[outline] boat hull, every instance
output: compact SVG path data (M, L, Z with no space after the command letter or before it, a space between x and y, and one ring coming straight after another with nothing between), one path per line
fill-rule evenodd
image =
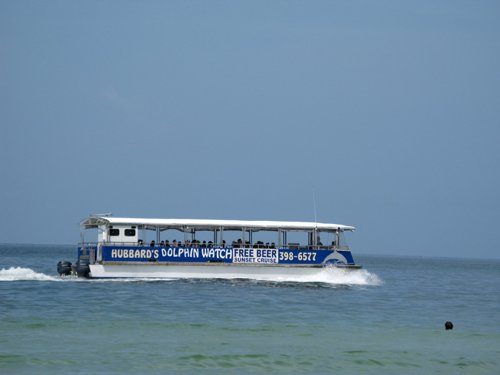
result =
M301 266L269 266L239 265L219 263L211 264L170 264L148 263L132 264L129 263L125 264L96 264L90 265L90 278L151 278L168 279L189 278L206 279L210 278L231 279L248 279L271 280L289 279L291 277L307 277L316 276L328 269L332 268L351 269L358 269L362 267L355 265Z

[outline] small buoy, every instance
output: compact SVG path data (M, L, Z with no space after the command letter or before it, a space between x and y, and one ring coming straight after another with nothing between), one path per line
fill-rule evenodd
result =
M448 330L452 330L453 328L453 323L450 321L446 321L445 324L445 329Z

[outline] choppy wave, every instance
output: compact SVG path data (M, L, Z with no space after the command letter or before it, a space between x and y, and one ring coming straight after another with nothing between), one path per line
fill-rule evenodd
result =
M57 281L61 280L60 278L36 272L30 268L16 267L11 267L7 269L0 269L0 281Z
M382 280L377 275L362 269L356 270L331 267L318 270L315 274L304 276L291 275L289 276L274 276L256 277L255 280L282 283L294 283L321 284L355 286L376 286L382 284Z
M330 267L332 268L325 268L320 270L317 275L302 277L291 277L283 281L295 282L322 283L341 285L371 285L375 286L383 283L376 274L373 274L366 270L362 269L356 270L345 269Z

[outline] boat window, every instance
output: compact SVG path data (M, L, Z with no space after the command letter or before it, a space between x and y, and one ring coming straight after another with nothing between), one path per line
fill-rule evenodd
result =
M125 236L129 236L134 237L136 234L136 230L134 229L125 229Z
M109 229L109 235L112 236L119 236L119 229L114 228L110 228L112 229Z

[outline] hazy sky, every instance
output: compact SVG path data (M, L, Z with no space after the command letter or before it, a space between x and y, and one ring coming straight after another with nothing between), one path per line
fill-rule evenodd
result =
M354 225L358 229L349 239L355 253L499 258L500 190L500 1L351 1L0 1L0 242L75 244L79 241L79 221L92 213L111 212L116 216L314 221L313 193L316 198L318 221Z

